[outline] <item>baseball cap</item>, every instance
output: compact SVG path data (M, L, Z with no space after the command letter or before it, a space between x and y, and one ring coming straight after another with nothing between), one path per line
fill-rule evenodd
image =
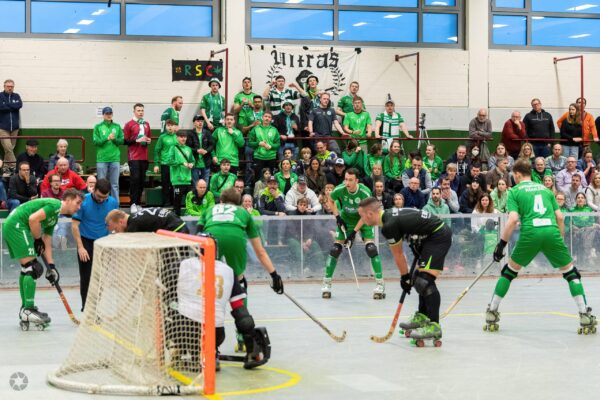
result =
M300 184L305 184L307 183L306 180L305 176L299 176L298 179L297 183Z
M267 183L273 182L277 182L277 178L276 180L275 176L271 176L267 179Z
M339 165L344 166L345 164L344 159L342 158L338 158L335 160L335 164L336 166Z
M481 180L479 176L474 177L472 178L472 182L482 183L481 182Z
M103 114L108 114L108 113L112 114L113 112L112 108L107 106L102 109L102 114L105 115Z
M38 146L39 143L38 140L34 139L29 139L26 141L26 145L29 146Z
M193 121L197 121L200 120L204 121L204 117L203 116L198 114L197 116L196 114L193 118Z
M394 101L390 99L386 101L385 104L386 105L390 104L395 105Z
M292 106L293 108L294 104L289 100L287 100L283 102L282 107L283 107L288 104Z
M221 87L221 82L216 78L212 78L209 82L209 86L214 82L218 83L220 89Z

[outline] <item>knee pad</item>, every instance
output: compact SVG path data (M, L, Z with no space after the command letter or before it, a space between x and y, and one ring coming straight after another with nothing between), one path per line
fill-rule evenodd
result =
M21 275L30 276L35 280L42 276L44 270L42 265L41 265L37 259L34 259L23 265L21 265Z
M579 272L576 267L573 267L573 268L563 274L563 278L568 282L570 282L576 280L580 280L581 278L581 276Z
M374 258L374 257L378 256L378 249L376 245L372 242L368 242L365 247L365 250L367 254L370 258Z
M436 277L428 273L424 272L419 272L416 276L415 280L413 285L418 294L424 297L430 296L438 291L437 287L435 283Z
M338 243L334 243L330 250L330 256L337 259L341 255L343 248L342 244Z
M518 273L518 272L511 269L510 268L507 263L505 265L501 271L501 275L510 281L511 281L517 277Z
M239 333L246 335L251 334L255 327L255 324L253 318L249 313L245 306L240 306L242 307L237 308L231 312L235 322L236 327Z

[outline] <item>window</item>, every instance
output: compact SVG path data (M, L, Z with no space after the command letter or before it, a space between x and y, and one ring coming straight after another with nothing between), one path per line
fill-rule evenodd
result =
M600 1L562 0L495 0L492 9L491 22L491 47L522 47L559 48L600 49Z
M464 0L273 0L246 0L248 16L247 42L272 43L303 43L307 41L326 44L365 45L371 43L378 45L391 45L457 47L462 43L462 16Z
M78 38L82 35L107 39L135 39L140 36L148 38L167 38L171 40L216 41L219 36L219 0L113 0L110 8L105 0L0 0L0 35L47 37L58 35L63 38Z

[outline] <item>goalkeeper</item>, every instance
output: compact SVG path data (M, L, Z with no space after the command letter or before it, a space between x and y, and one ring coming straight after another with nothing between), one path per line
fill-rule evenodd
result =
M43 275L43 265L37 260L37 256L44 256L47 263L47 267L45 277L50 283L59 282L59 275L54 265L52 252L51 241L54 228L58 221L59 215L71 215L78 211L84 197L77 189L67 189L64 193L63 200L47 198L31 200L14 209L4 223L2 229L3 236L9 250L10 258L18 260L21 266L21 271L19 279L19 286L21 298L21 308L19 314L21 325L26 331L29 327L29 323L43 326L48 324L51 320L47 313L40 312L35 305L36 280Z
M144 208L133 214L129 215L121 210L113 210L109 212L106 218L106 224L109 232L113 233L134 232L154 232L160 229L176 232L185 233L190 233L184 221L169 209L156 207L157 208Z

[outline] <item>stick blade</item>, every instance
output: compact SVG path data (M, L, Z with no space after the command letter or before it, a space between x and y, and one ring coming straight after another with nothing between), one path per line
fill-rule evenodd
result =
M340 343L344 341L346 337L347 333L344 329L341 336L337 336L331 333L330 332L330 337L337 342Z

